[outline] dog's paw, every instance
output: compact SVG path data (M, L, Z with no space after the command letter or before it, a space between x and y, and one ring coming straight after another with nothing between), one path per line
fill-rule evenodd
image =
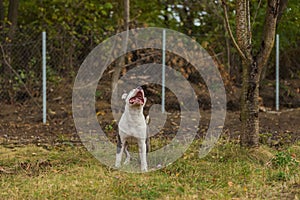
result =
M131 158L127 157L124 162L124 163L122 164L127 165L130 163L130 159Z
M147 167L143 168L142 167L141 172L148 172L148 171Z
M148 170L148 165L147 164L143 164L142 162L141 167L141 171L143 172L147 172Z

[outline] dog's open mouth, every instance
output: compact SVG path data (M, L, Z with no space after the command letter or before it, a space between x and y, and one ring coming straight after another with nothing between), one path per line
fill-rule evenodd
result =
M130 98L129 101L130 104L134 104L143 105L144 103L144 96L142 90L141 90L137 92L136 95Z

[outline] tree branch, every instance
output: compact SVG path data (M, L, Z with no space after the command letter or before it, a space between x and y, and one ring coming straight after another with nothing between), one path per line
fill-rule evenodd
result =
M259 68L263 68L266 64L270 54L274 45L276 29L277 22L277 18L279 14L280 8L280 0L268 0L268 2L265 19L264 29L263 36L260 49L257 55L257 60Z
M252 26L253 26L256 20L258 13L259 8L260 10L261 4L261 0L259 0L257 8L255 14L253 18Z
M247 59L245 55L242 51L238 44L237 43L233 35L232 31L230 27L228 16L227 8L226 5L227 7L225 0L222 0L222 4L224 12L225 22L226 28L233 43L240 56L241 56L243 60L247 60Z
M287 7L288 1L289 0L280 0L279 11L277 21L277 25L280 20L283 14Z
M248 44L246 45L251 46L252 44L252 39L251 24L251 18L250 7L250 3L249 1L245 2L247 3L246 8L247 25L247 40Z

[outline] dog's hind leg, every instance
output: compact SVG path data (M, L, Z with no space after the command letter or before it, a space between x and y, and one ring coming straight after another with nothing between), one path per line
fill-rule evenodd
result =
M117 140L117 149L116 158L115 167L118 168L121 166L122 155L124 151L125 146L125 142L124 139L121 139L119 134L118 133Z
M125 162L124 160L124 165L125 165L129 164L131 156L130 155L128 149L128 144L126 141L125 145L125 149L124 149L126 157Z
M150 146L151 148L150 143L150 139L149 136L146 140L146 153L149 153L151 151Z
M147 162L146 153L147 149L146 144L146 139L141 139L139 142L139 151L141 163L141 170L142 172L146 172L148 171Z

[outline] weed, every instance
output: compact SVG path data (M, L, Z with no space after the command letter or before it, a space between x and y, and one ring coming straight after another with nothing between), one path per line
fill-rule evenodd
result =
M102 97L103 93L99 90L96 90L95 96L97 100L102 99Z
M273 168L274 168L273 173L269 173L270 179L273 180L282 181L286 181L291 179L298 173L299 161L295 158L294 154L292 154L288 151L278 151L272 160L272 164Z
M116 121L114 120L109 124L105 125L105 131L111 133L109 132L114 132L114 126L116 123Z
M275 157L272 162L273 162L274 165L278 167L294 166L298 166L299 164L299 163L289 152L282 151L278 152L275 156Z

